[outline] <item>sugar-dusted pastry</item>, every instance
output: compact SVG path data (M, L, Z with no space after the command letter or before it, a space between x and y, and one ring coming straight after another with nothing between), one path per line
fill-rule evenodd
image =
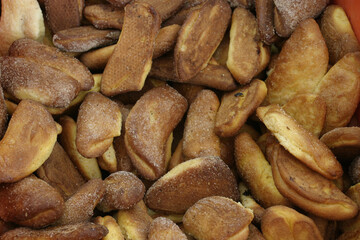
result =
M99 157L109 148L113 141L113 138L120 135L122 119L120 110L117 104L108 98L97 92L89 92L80 106L77 120L76 143L77 149L83 156L91 158L92 157Z
M240 196L240 203L245 207L252 210L254 216L253 221L255 223L259 224L261 221L263 214L264 216L265 210L259 203L258 204L252 196L249 189L246 186L243 182L240 182L238 188L239 188Z
M145 201L148 207L154 210L173 213L183 213L196 202L204 197L213 196L222 196L230 198L236 201L239 199L239 194L235 178L228 166L218 157L202 157L190 160L189 160L178 165L154 183L148 190L145 197Z
M85 183L85 180L80 173L68 156L67 154L59 143L56 143L51 154L41 167L36 172L39 177L52 186L62 195L64 199L68 198L77 191L79 187Z
M249 233L249 225L253 218L253 214L251 210L247 209L240 204L228 198L217 196L213 196L211 197L203 198L197 202L187 210L183 218L183 223L186 231L188 232L197 239L209 240L213 239L224 240L231 239L246 240Z
M231 9L226 0L208 0L200 8L190 12L180 30L174 52L176 74L180 81L185 82L192 78L205 68L212 55L221 41L227 28L231 15Z
M154 219L154 220L151 224L149 230L148 240L187 240L186 236L174 222L167 218L163 217L158 217Z
M12 222L22 226L26 226L34 228L41 228L50 225L60 218L64 212L64 200L57 190L44 181L32 175L14 183L0 184L0 218L7 222Z
M166 85L151 89L139 99L131 110L126 120L125 127L125 140L126 148L134 166L143 177L150 180L156 180L165 173L166 167L166 163L169 159L167 152L167 142L173 130L182 118L187 108L187 100L174 89Z
M40 104L30 100L24 100L20 102L12 116L4 136L0 142L0 182L14 182L18 181L32 173L42 165L50 155L57 139L57 128L54 120L48 111Z
M92 240L97 240L101 239L107 235L108 231L106 227L96 224L88 222L79 223L70 225L50 227L48 228L36 230L28 228L17 228L13 230L7 232L1 236L1 240L9 240L13 239L26 240L35 240L39 239L46 240L56 239L69 240L77 240L81 239Z
M275 9L274 20L276 31L277 34L282 37L288 37L296 28L301 22L309 18L314 18L321 14L321 13L328 3L328 0L304 0L300 1L294 0L274 0Z
M329 60L330 64L334 64L338 61L346 54L350 52L360 51L360 46L358 41L353 30L350 22L344 10L341 6L335 5L329 5L325 10L321 18L320 25L321 31L323 35L329 50Z
M89 221L93 215L93 211L104 195L106 190L106 187L104 181L100 179L92 179L80 187L77 192L74 193L65 203L65 207L64 212L60 219L57 222L58 225L62 225L75 224L81 222Z
M98 210L99 209L104 212L109 212L113 210L120 210L129 209L136 205L139 201L143 199L145 191L145 187L141 180L137 176L132 173L123 171L119 171L109 175L104 181L106 190L104 196L98 206Z
M330 179L335 179L341 177L343 173L342 167L328 147L316 137L300 125L279 106L275 104L264 107L259 107L257 110L257 115L260 119L278 140L280 144L299 160L315 171Z
M207 156L220 156L220 141L219 137L215 133L215 126L216 114L218 110L220 103L217 96L213 91L209 90L202 90L197 96L193 103L190 105L186 120L184 129L183 144L183 153L186 159L190 159L198 157Z
M146 3L135 3L128 4L125 8L124 23L119 40L104 70L101 85L101 91L104 95L111 96L130 91L138 91L142 89L147 75L150 70L152 61L152 56L154 48L156 35L157 35L160 28L160 24L161 20L159 15L152 6Z

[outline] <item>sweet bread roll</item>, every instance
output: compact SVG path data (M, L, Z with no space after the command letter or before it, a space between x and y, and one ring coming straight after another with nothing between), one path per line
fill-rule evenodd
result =
M186 236L174 222L167 218L163 217L158 217L154 219L154 220L151 224L149 230L148 240L187 240Z

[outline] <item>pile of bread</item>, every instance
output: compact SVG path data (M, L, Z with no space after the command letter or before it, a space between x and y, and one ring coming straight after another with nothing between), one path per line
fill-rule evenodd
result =
M69 239L139 240L196 239L200 240L251 239L360 239L360 123L358 105L360 98L360 46L344 9L325 0L43 0L1 0L0 29L0 239Z

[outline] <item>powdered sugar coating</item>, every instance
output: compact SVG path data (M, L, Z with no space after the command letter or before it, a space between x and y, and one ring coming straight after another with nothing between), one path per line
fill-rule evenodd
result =
M104 180L104 182L106 185L106 191L104 197L99 205L99 207L102 211L107 212L113 210L119 210L128 209L132 207L142 199L144 195L145 191L145 187L141 180L132 173L123 171L120 171L113 173Z
M64 208L64 201L60 194L52 187L44 181L39 179L34 176L30 176L16 183L6 184L2 184L0 187L0 218L7 222L13 222L25 226L33 227L37 228L46 226L56 221L62 215ZM41 214L47 212L46 216Z
M327 4L329 0L274 0L274 3L279 13L284 21L284 23L291 31L289 34L294 30L299 23L308 18L314 18L320 14Z
M215 93L210 90L202 90L197 96L193 103L190 105L185 124L184 133L183 153L186 158L190 159L203 156L220 156L220 139L215 133L214 129L215 125L216 114L220 105L219 99L217 97Z
M165 171L165 144L170 134L182 118L187 108L187 100L174 89L168 86L161 86L148 91L140 98L131 110L125 124L126 135L125 136L127 143L126 147L134 165L142 176L151 179L156 179L162 175ZM143 165L147 165L154 171L154 175L148 173L147 169L144 169Z
M57 223L57 224L62 225L74 224L80 222L89 221L93 215L93 211L96 206L100 201L104 195L106 187L104 182L100 179L92 179L85 184L81 186L77 192L70 198L65 202L65 208L64 213Z
M151 223L149 231L148 240L187 240L186 236L174 222L167 218L163 217L158 217Z
M96 92L88 93L80 107L77 122L77 129L76 142L77 148L82 155L86 157L97 157L102 155L109 147L113 143L113 138L120 135L121 127L121 114L120 109L117 104L101 94Z
M183 213L191 206L199 200L205 197L212 196L224 196L232 199L236 201L239 199L239 194L235 177L227 165L218 157L201 157L181 163L172 169L149 188L146 194L145 199L147 206L152 209L165 212L178 213Z

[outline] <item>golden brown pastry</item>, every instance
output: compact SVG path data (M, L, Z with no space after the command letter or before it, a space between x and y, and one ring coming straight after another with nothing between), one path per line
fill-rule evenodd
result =
M14 41L18 39L25 38L33 39L40 42L43 40L45 33L45 29L43 15L40 7L37 0L2 0L1 3L1 10L0 33L0 55L2 56L6 55L10 46Z
M95 218L93 222L97 224L102 225L107 228L109 232L108 233L105 237L102 238L102 240L124 240L124 237L119 226L114 218L110 216L107 216L103 217L99 216Z
M150 226L153 220L149 215L147 211L147 208L143 201L140 201L132 208L128 210L120 210L116 213L115 218L117 222L122 230L123 235L125 235L127 239L147 240L148 235Z
M57 190L61 194L64 199L68 198L77 191L79 187L85 183L84 179L59 143L56 143L51 154L41 167L36 172L39 178L40 178L49 184Z
M79 27L71 28L59 31L53 36L53 44L58 48L63 51L70 52L85 52L89 50L94 48L103 47L108 45L115 44L118 40L121 31L115 30L100 30L95 28L91 26L81 26Z
M174 52L176 77L177 76L181 82L187 82L207 66L207 64L223 37L231 16L231 8L225 0L208 0L199 9L191 11L187 17L180 30Z
M222 240L231 239L246 240L249 233L249 229L248 227L253 218L253 214L251 210L247 209L240 204L228 198L217 196L212 196L200 200L187 210L183 218L183 223L186 231L197 239L209 240L214 239Z
M89 21L90 21L92 25L99 29L107 29L109 28L122 29L123 24L124 20L124 9L122 8L118 8L110 4L106 4L100 3L102 4L96 4L85 6L85 7L83 11L84 17Z
M318 95L314 94L298 94L288 101L283 107L284 111L297 121L301 125L307 130L317 137L319 137L322 131L325 122L326 112L326 104L322 97Z
M101 178L101 172L98 164L96 158L85 158L78 152L76 144L77 126L76 122L72 118L65 115L60 118L60 123L63 130L61 134L59 139L62 146L68 155L71 160L85 179Z
M207 156L220 156L220 138L216 135L214 130L215 126L216 113L217 113L220 104L216 95L213 91L209 90L202 90L197 96L193 103L190 105L185 124L184 131L183 153L186 159L190 159L198 157Z
M84 5L84 0L44 0L47 21L52 32L57 33L58 31L74 27L80 26L82 16L82 12Z
M83 156L88 158L101 156L110 146L113 142L113 138L120 135L122 119L120 110L117 104L108 98L97 92L89 92L86 96L79 109L77 120L76 145L78 150Z
M184 0L134 0L137 2L142 2L147 3L152 6L153 6L160 16L162 21L164 21L170 17L182 7Z
M145 3L130 3L125 8L124 24L120 38L104 70L101 85L101 91L104 95L111 96L130 91L138 91L142 89L147 75L151 67L153 50L156 36L160 28L160 17L156 12L153 7Z
M302 22L307 19L317 17L321 13L328 3L328 0L304 0L300 1L292 0L274 0L275 10L274 21L277 34L282 37L288 37L296 28Z
M223 66L218 64L214 59L211 59L207 66L203 69L195 76L187 81L188 84L192 84L202 86L213 88L224 91L230 91L236 89L237 86L231 74L227 68ZM173 57L171 56L165 56L154 60L149 76L166 81L178 82L181 83L181 81L177 77L174 70Z
M223 137L228 137L235 136L239 131L250 115L254 113L256 109L262 102L265 99L267 91L266 84L262 81L258 79L254 79L249 85L239 88L234 91L226 93L222 96L221 103L216 116L215 131L218 136Z
M280 239L278 240L292 239L297 240L304 239L319 240L323 239L318 229L313 220L291 208L283 206L274 206L267 209L262 219L261 224L261 229L264 236L267 240Z
M360 216L358 213L357 216L353 218L339 223L339 228L344 232L349 232L360 231ZM357 183L349 188L346 192L346 195L349 197L360 207L360 183Z
M264 213L265 213L265 209L259 204L257 203L250 193L250 191L243 182L240 182L239 185L240 199L240 203L245 207L252 210L254 216L253 221L254 223L259 224Z
M319 95L326 101L326 117L323 132L323 134L335 128L346 126L349 122L356 109L360 96L360 73L357 68L360 64L360 52L355 52L353 53L348 53L333 66L316 86L314 93Z
M97 157L97 160L99 165L101 169L109 172L112 173L116 172L118 168L117 163L116 153L114 147L113 142L109 147L101 156Z
M321 31L323 35L329 50L329 63L333 65L338 61L345 55L350 52L355 52L360 50L360 46L358 41L355 35L349 20L344 10L341 6L335 5L329 5L325 10L321 18L320 25Z
M284 104L296 95L300 93L312 93L320 81L327 71L329 56L325 41L317 24L314 19L309 19L302 22L296 29L289 39L285 42L273 68L269 70L269 75L266 81L268 92L266 100L270 103Z
M1 240L10 240L14 239L25 240L49 240L53 239L72 240L86 239L87 240L98 240L104 237L108 234L108 230L103 226L97 224L91 223L78 223L78 224L59 226L37 230L35 230L28 228L17 228L13 230L7 232L1 236Z
M309 132L296 122L293 118L286 114L284 110L277 105L270 105L265 107L259 107L257 110L257 115L260 119L278 140L280 144L299 160L318 173L329 179L335 179L341 177L343 173L342 167L328 147L316 137Z
M58 226L59 225L77 224L76 223L89 221L93 215L93 211L104 195L106 190L105 183L100 179L91 179L86 183L79 188L78 191L73 194L65 203L65 207L63 215L61 217L57 222Z
M269 45L277 40L277 36L275 32L274 23L274 1L272 0L257 0L256 2L255 0L256 17L260 36L261 40L265 42L265 43Z
M197 201L205 197L218 195L230 198L236 201L239 199L239 194L235 178L228 166L218 157L201 157L184 162L178 165L154 183L148 190L145 197L145 201L148 207L154 210L173 213L183 213Z
M53 223L60 218L64 211L64 200L57 190L52 187L44 181L32 175L15 183L3 184L0 185L0 218L7 222L12 222L22 226L26 226L34 228L41 228Z
M187 104L186 99L179 94L176 90L166 85L152 89L144 94L137 102L131 110L125 124L125 142L126 148L134 166L143 177L149 180L156 180L165 173L166 167L166 162L171 158L167 154L167 143L172 131L180 121L184 114L187 108Z
M159 31L158 35L156 36L154 50L153 55L153 59L157 58L173 49L176 43L177 38L179 30L180 30L181 26L176 24L174 24L161 28Z
M358 214L358 207L355 202L354 202L339 190L333 182L308 168L299 161L288 152L278 143L273 143L267 147L267 158L270 160L275 184L281 194L287 198L293 203L299 207L317 216L332 220L343 220L352 218Z
M9 125L4 136L0 142L0 182L15 182L31 174L43 164L50 155L57 139L57 128L55 122L49 112L40 104L30 100L23 100L18 105L9 123Z
M154 220L151 224L149 230L148 240L187 240L186 236L174 222L167 218L163 217L158 217L154 219Z
M320 140L327 145L340 161L349 162L359 155L360 155L360 127L340 127L332 130L323 135Z
M256 143L251 137L248 133L242 133L237 135L235 139L235 155L237 170L240 175L242 180L246 183L249 188L252 195L263 207L267 208L276 205L291 205L289 201L279 192L275 185L273 178L271 167L265 158L262 152Z
M104 212L108 212L114 210L120 210L129 209L136 205L139 201L143 199L145 192L145 187L141 180L132 173L123 171L119 171L109 175L104 181L106 190L104 196L98 206L98 210L99 209Z
M263 70L266 66L259 70L260 60L259 35L257 24L255 17L251 12L241 7L239 7L234 10L232 17L230 32L230 36L229 49L228 56L226 64L228 68L236 80L238 82L242 85L248 84L257 73Z

